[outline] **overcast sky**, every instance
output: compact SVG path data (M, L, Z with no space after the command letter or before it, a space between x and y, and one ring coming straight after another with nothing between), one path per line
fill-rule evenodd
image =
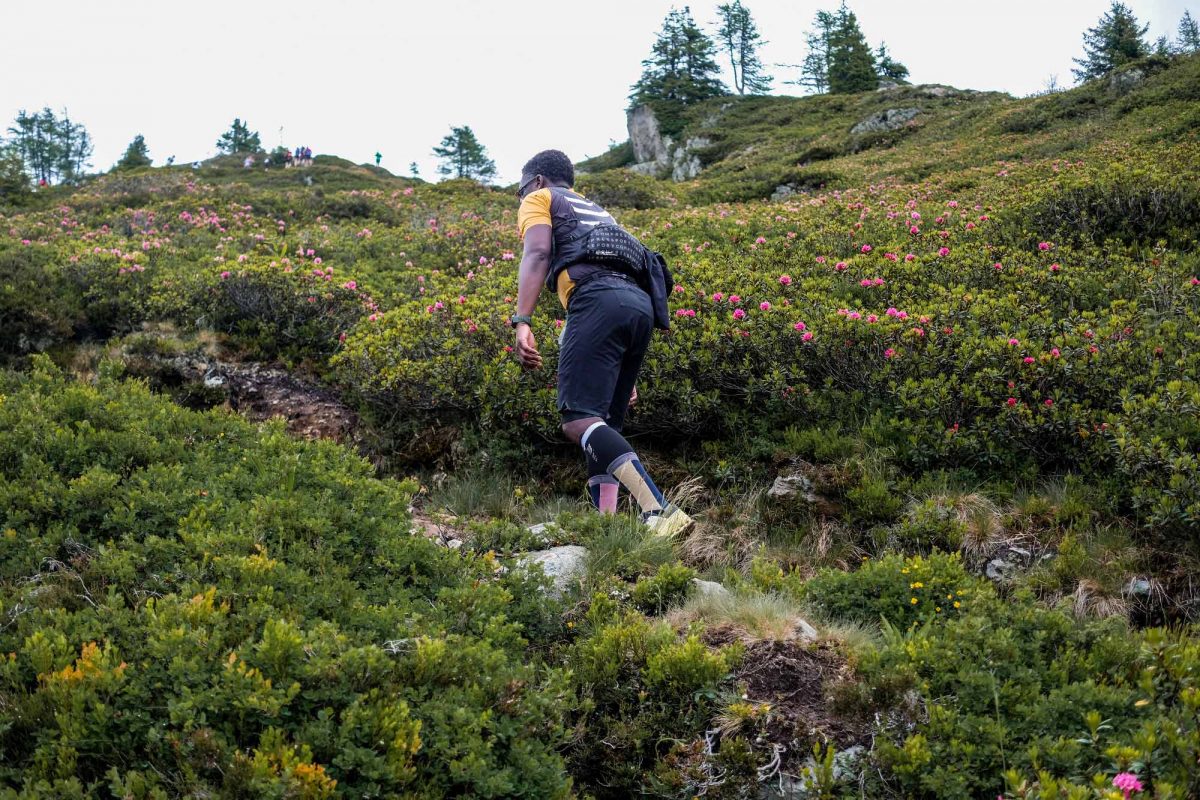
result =
M94 136L94 168L109 169L137 133L144 135L156 165L173 154L180 163L214 155L216 139L236 116L248 121L267 147L301 145L362 163L381 150L384 166L402 175L415 160L426 179L437 177L431 150L454 125L470 125L496 162L502 181L515 181L522 163L537 150L556 146L578 161L626 138L624 113L628 93L672 3L665 0L607 0L603 2L443 0L433 2L210 0L198 4L153 0L59 0L55 2L5 2L5 30L0 52L0 119L6 128L19 109L64 108ZM1081 54L1081 36L1110 5L1109 0L1007 0L995 3L930 0L851 0L871 46L885 39L893 56L909 67L913 83L946 83L962 88L1001 90L1021 97L1042 88L1051 74L1070 85L1071 57ZM768 43L762 50L765 65L801 62L805 35L818 8L835 8L838 0L744 0ZM1200 0L1126 0L1140 19L1151 24L1148 38L1173 34L1186 7L1200 18ZM694 18L712 34L718 0L690 4ZM777 94L799 94L794 69L774 67Z

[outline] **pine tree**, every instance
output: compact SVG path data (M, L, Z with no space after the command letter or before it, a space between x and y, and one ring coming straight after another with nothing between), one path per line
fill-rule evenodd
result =
M1097 25L1084 34L1084 57L1072 59L1080 68L1072 70L1077 81L1082 82L1105 76L1122 65L1150 54L1151 48L1143 38L1149 26L1140 24L1131 10L1121 2L1113 2L1110 10L1103 15Z
M834 13L819 10L815 15L813 29L806 34L807 54L801 66L801 77L794 83L810 89L819 94L827 92L829 88L829 66L830 46L837 24L837 19Z
M860 28L855 14L843 3L837 14L833 35L829 43L829 67L828 72L829 92L835 94L847 94L874 90L879 86L873 54Z
M29 178L25 164L19 151L13 144L0 143L0 203L18 204L29 192L30 188Z
M221 135L216 144L219 152L227 154L254 153L261 150L261 144L258 132L249 130L248 123L243 123L239 118L235 118L229 130Z
M1180 21L1174 46L1175 51L1183 54L1200 52L1200 27L1186 9Z
M751 94L763 94L769 91L772 78L764 73L762 64L757 53L758 48L764 44L748 9L738 0L718 6L720 21L719 39L723 48L729 55L735 92L740 95Z
M440 175L477 180L483 182L497 174L494 162L487 156L486 149L478 140L469 126L451 127L451 133L442 139L441 146L433 148L433 154L439 157L444 162L437 167Z
M65 108L60 120L49 107L29 115L23 110L19 111L14 123L8 130L12 137L11 145L19 155L28 172L35 181L50 183L60 180L71 181L80 175L90 164L93 148L90 136L82 124L72 123Z
M687 6L681 11L673 9L667 15L649 58L643 61L643 73L633 88L630 98L634 105L649 103L660 112L660 128L669 134L682 123L678 114L684 107L727 92L718 77L720 69L715 60L716 47L713 42L696 24Z
M878 77L896 82L902 82L909 76L909 69L901 63L892 59L887 49L886 43L881 43L875 54L875 67Z
M66 182L73 182L83 174L84 169L90 165L90 159L94 150L91 138L84 125L73 123L64 108L62 119L57 121L56 129L58 168L61 179Z
M129 145L123 156L117 163L116 167L120 169L149 166L153 163L148 154L148 150L143 135L138 134Z

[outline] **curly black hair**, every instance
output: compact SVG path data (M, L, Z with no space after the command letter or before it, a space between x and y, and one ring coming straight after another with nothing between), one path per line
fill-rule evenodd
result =
M552 149L539 152L526 162L522 170L522 175L534 176L540 174L548 180L555 183L563 183L568 186L574 186L574 168L570 159L561 151Z

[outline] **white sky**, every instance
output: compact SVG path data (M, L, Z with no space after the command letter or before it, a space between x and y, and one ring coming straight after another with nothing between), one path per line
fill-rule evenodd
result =
M266 146L303 144L362 163L381 150L384 166L401 175L414 160L427 180L436 177L431 150L454 125L470 125L498 165L501 180L514 182L525 159L542 148L557 147L578 161L626 138L624 112L629 91L672 3L668 0L602 0L598 2L446 0L431 2L352 0L269 2L262 0L179 2L175 0L4 0L0 74L0 128L6 129L19 109L64 108L94 136L94 168L109 169L136 133L143 133L156 165L173 153L180 163L214 155L216 140L236 115L249 122ZM1109 0L1006 0L994 3L939 0L851 0L871 46L885 39L893 56L910 67L913 83L946 83L963 88L1003 90L1019 96L1041 89L1052 74L1069 86L1073 56L1081 55L1081 36L1110 5ZM766 40L764 64L801 62L805 35L817 8L835 8L839 0L745 0ZM1126 0L1142 22L1150 22L1149 39L1173 34L1186 7L1200 18L1200 0ZM695 20L714 34L718 0L690 3ZM800 94L798 87L780 84L798 71L774 68L777 94Z

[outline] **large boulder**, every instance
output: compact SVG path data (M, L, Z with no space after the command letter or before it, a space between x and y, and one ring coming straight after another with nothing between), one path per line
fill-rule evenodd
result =
M627 112L627 127L635 159L638 165L650 163L658 164L665 168L669 163L669 155L666 141L660 132L656 115L649 105L638 105Z
M692 137L679 146L670 137L662 135L654 112L649 105L640 105L627 112L627 127L636 163L630 166L630 170L638 174L659 178L669 176L676 182L694 179L702 169L702 163L696 152L711 145L711 140L705 137Z
M574 582L586 572L587 548L576 545L566 545L527 553L517 557L518 563L524 566L540 565L545 575L551 578L553 582L550 594L555 597L561 597Z

